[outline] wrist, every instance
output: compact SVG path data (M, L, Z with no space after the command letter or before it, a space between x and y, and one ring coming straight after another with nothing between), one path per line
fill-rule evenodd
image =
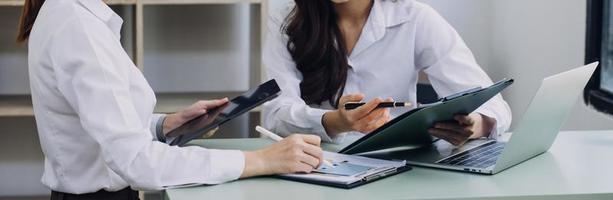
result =
M266 169L265 161L263 159L262 153L259 151L244 151L245 163L244 169L241 178L245 178L250 177L271 174L273 174Z
M482 115L484 132L484 136L482 137L489 137L491 133L495 131L496 119L494 118L489 117L484 115Z
M177 118L176 114L168 114L165 119L162 126L163 127L163 131L164 135L168 134L169 132L178 127L177 125L176 127L176 120L177 122L176 116Z
M478 114L478 117L480 117L480 125L482 126L478 127L479 129L478 134L476 134L472 137L471 138L473 139L478 138L487 137L490 135L494 128L495 121L497 121L493 118L491 118L482 114Z
M341 115L340 111L337 110L335 111L326 112L323 116L322 119L322 124L327 134L331 137L333 137L341 133L349 131L351 131L345 127L347 126L344 126L343 119Z

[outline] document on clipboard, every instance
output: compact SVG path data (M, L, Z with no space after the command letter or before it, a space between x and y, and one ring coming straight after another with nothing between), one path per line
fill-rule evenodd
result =
M406 171L411 169L404 160L400 161L393 161L369 158L360 156L342 154L324 151L324 158L332 163L334 166L329 166L323 165L319 167L311 173L305 174L295 173L297 174L282 174L277 176L283 179L315 184L349 189Z

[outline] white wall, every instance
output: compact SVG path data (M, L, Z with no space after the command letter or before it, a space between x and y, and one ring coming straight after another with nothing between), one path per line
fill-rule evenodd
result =
M585 27L586 5L585 1L569 0L515 0L495 1L481 0L461 1L423 0L443 14L458 30L474 53L479 62L492 78L496 80L506 77L514 78L517 82L503 94L512 108L514 117L514 126L518 122L541 81L544 77L583 65L585 44ZM606 129L613 129L613 117L605 116L590 109L579 101L572 112L571 117L563 128L567 130ZM473 23L490 19L480 27L475 27Z
M527 106L530 98L535 92L542 78L550 75L583 65L584 60L585 36L586 1L572 0L507 0L505 1L495 1L492 11L494 20L491 45L490 49L493 55L489 66L496 69L491 71L493 76L506 76L515 78L518 82L506 93L506 97L513 109L515 119L519 118ZM603 115L587 108L581 101L575 107L564 129L613 129L613 117Z

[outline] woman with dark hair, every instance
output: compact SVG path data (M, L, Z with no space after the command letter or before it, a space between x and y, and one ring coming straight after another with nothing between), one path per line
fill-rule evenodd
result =
M288 8L271 16L263 59L269 77L277 79L284 92L280 97L265 106L265 126L280 133L305 132L316 134L326 141L340 141L346 134L359 137L372 131L386 123L391 119L407 111L407 109L375 109L383 98L416 104L416 88L419 72L424 71L438 95L445 96L475 87L492 85L492 81L476 62L471 52L455 30L431 7L413 0L296 0ZM455 145L461 145L470 139L484 137L496 137L508 129L511 122L511 112L506 102L499 95L471 114L456 116L456 122L435 123L428 132ZM342 104L356 101L369 101L365 105L353 110L345 110Z
M293 135L264 149L253 151L214 150L197 147L172 147L164 143L166 133L199 115L227 103L227 99L198 102L181 112L167 115L152 115L156 100L153 91L122 47L119 40L122 19L100 0L26 0L19 28L18 41L23 42L27 40L29 49L28 58L32 99L41 144L45 157L44 173L41 181L52 190L51 199L138 199L137 192L130 188L159 190L169 186L192 184L217 184L245 177L282 173L309 172L319 165L322 158L319 137L311 135Z

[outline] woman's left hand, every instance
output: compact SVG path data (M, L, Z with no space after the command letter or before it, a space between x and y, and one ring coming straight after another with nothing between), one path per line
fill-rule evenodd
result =
M205 114L209 110L216 108L225 104L229 101L228 98L206 101L202 100L197 102L183 110L179 112L172 114L168 114L164 122L163 129L163 133L166 134L178 127L191 120L201 115Z
M445 122L437 123L431 128L427 131L432 135L436 137L444 140L456 146L460 146L466 143L469 139L473 139L482 137L486 137L492 130L495 123L495 119L476 113L473 113L469 115L459 115L455 116L455 122Z

